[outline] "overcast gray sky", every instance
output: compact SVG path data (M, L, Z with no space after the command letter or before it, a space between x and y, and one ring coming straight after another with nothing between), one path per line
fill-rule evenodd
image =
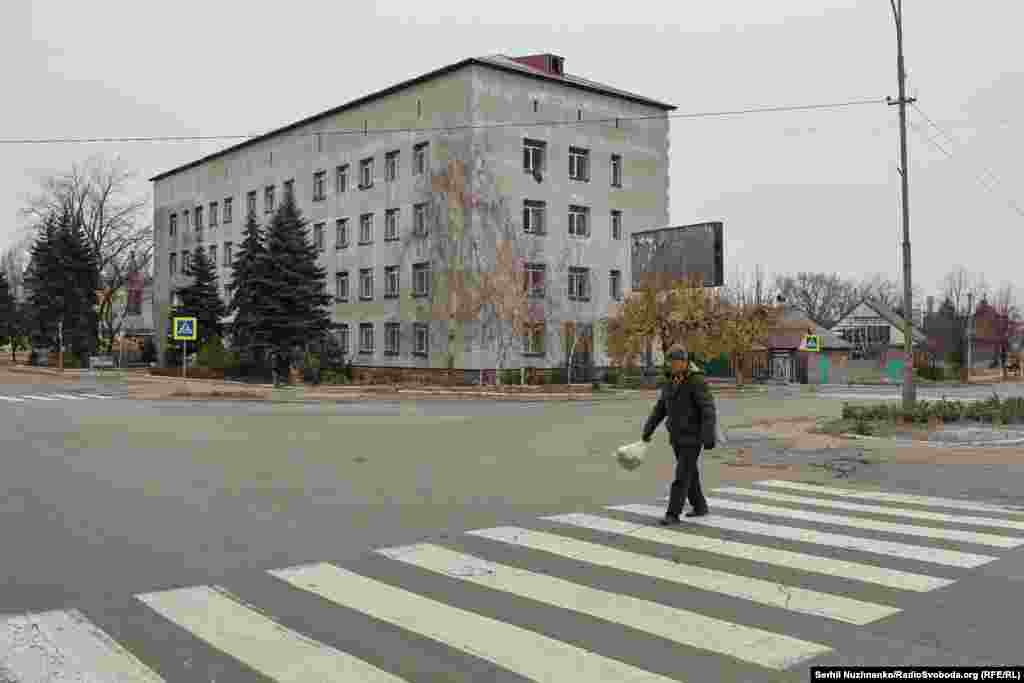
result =
M0 46L7 94L0 138L246 134L266 131L468 56L552 52L565 56L566 71L676 104L683 113L896 96L895 31L888 0L719 0L712 2L557 3L528 0L502 5L457 0L274 3L180 0L168 3L130 1L6 0ZM671 222L677 224L719 219L725 222L727 270L761 264L771 272L836 271L846 276L875 272L901 276L897 110L882 104L847 109L674 121L671 130ZM1019 0L981 0L975 3L905 0L906 50L911 92L924 112L953 139L933 129L926 132L952 154L951 160L910 129L913 279L929 292L953 265L985 273L991 284L1023 279L1024 218L1007 204L1015 200L1024 212L1024 51L1018 46L1024 6ZM172 143L1 145L0 246L9 245L20 225L18 212L39 174L63 169L95 152L116 155L139 173L139 192L149 192L148 177L229 144ZM1000 181L987 192L976 178L990 169ZM922 130L926 122L911 108L911 121Z

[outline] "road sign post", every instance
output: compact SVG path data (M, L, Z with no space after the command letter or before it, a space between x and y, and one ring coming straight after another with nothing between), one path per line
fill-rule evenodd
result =
M173 320L173 339L183 342L182 367L182 375L183 379L187 377L187 342L191 340L194 341L197 339L197 321L195 317L175 317Z

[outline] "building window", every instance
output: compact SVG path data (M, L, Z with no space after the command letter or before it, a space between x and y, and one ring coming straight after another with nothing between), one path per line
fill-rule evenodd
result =
M183 226L186 231L190 229L190 223L191 213L187 210L182 212L182 216L183 222Z
M421 143L414 146L413 157L413 175L422 175L426 173L427 167L427 156L429 148L429 143Z
M257 191L252 191L247 194L247 213L250 215L255 215L256 211L257 199Z
M360 229L359 244L363 244L363 245L372 243L373 235L373 214L371 213L360 215Z
M373 268L365 268L360 270L360 299L365 300L373 300Z
M348 188L349 166L347 163L336 168L336 192L340 194L346 192Z
M285 202L289 201L294 202L294 180L289 180L283 183L283 198Z
M530 263L525 266L526 290L529 297L543 297L546 292L546 264Z
M313 174L313 201L322 201L325 199L326 173L325 171L319 171Z
M228 224L232 223L233 215L233 198L225 198L223 201L223 223Z
M181 251L181 257L182 273L188 276L191 272L191 256L192 254L188 251Z
M217 257L217 245L210 245L208 248L209 261L214 268L216 268L218 264Z
M545 168L545 161L546 143L541 141L524 139L523 158L523 168L525 172L534 173L541 173Z
M169 256L169 274L173 276L176 274L177 268L177 254L171 253Z
M400 266L389 266L385 268L385 298L397 298L399 293L400 271Z
M545 234L546 230L545 223L546 203L542 201L538 201L524 200L523 217L524 232L540 235Z
M385 323L385 347L384 351L385 355L398 356L400 351L400 323L394 322Z
M574 147L570 147L569 160L569 177L574 180L585 181L589 181L589 150Z
M349 298L349 275L348 271L337 272L335 279L335 285L336 289L335 296L337 301L343 302L347 302Z
M211 202L209 206L209 226L212 228L218 225L218 202Z
M336 220L336 249L342 249L348 247L350 238L349 231L349 218L341 218Z
M374 349L374 331L372 323L361 323L359 326L359 353L373 353Z
M194 208L194 228L197 233L202 230L204 226L203 221L203 207L199 206Z
M544 348L545 334L545 328L543 324L539 324L531 327L524 337L524 353L531 355L543 355L545 352Z
M399 239L399 231L398 227L400 214L398 209L388 209L385 214L385 241L391 241Z
M414 296L429 296L430 292L431 269L429 263L419 263L413 265L413 292Z
M577 237L589 237L589 208L580 206L569 206L569 235Z
M589 300L589 269L580 267L571 267L569 270L568 290L569 288L569 299L577 301L585 301Z
M414 353L418 355L427 355L428 350L429 329L427 323L414 323L413 327L414 331Z
M427 212L428 204L424 203L414 205L414 223L413 230L415 235L423 236L427 234Z
M388 182L393 182L397 180L398 175L399 155L399 151L393 151L387 153L385 157L385 180Z
M373 183L373 166L374 162L373 158L368 158L360 161L360 170L359 189L366 189L372 187Z
M269 186L265 188L265 213L272 213L275 208L275 186Z
M350 341L349 328L347 324L340 324L337 329L337 338L339 349L342 355L348 355L350 352Z
M233 246L232 242L226 242L224 245L224 252L223 257L224 261L223 266L231 266L233 262Z
M614 187L622 187L622 158L618 155L611 155L611 185Z
M171 214L169 218L169 222L168 233L170 237L176 236L177 230L177 214Z
M622 240L622 212L618 210L611 210L611 236L613 240Z
M325 223L319 223L314 225L313 234L313 243L316 250L321 252L324 251L324 233Z
M610 289L609 291L611 299L616 300L621 300L622 296L621 285L621 272L618 270L611 270L609 281Z

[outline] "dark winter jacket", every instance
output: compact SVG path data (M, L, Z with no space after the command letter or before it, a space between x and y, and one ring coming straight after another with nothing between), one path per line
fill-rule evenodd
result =
M643 440L648 440L661 422L665 420L671 443L678 446L695 446L702 445L707 448L713 448L715 444L716 411L713 398L702 372L690 372L675 381L671 379L662 389L656 404L643 429Z

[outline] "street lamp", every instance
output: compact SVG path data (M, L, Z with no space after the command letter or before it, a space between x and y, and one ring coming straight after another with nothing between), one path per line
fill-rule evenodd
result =
M906 105L914 102L917 98L907 98L905 90L906 79L903 50L902 11L902 0L889 0L896 24L897 44L897 64L899 95L897 101L887 97L888 105L899 105L900 133L900 170L902 191L903 255L904 297L904 337L905 359L902 396L904 411L912 410L915 404L913 349L911 250L909 233L908 174L906 131Z

